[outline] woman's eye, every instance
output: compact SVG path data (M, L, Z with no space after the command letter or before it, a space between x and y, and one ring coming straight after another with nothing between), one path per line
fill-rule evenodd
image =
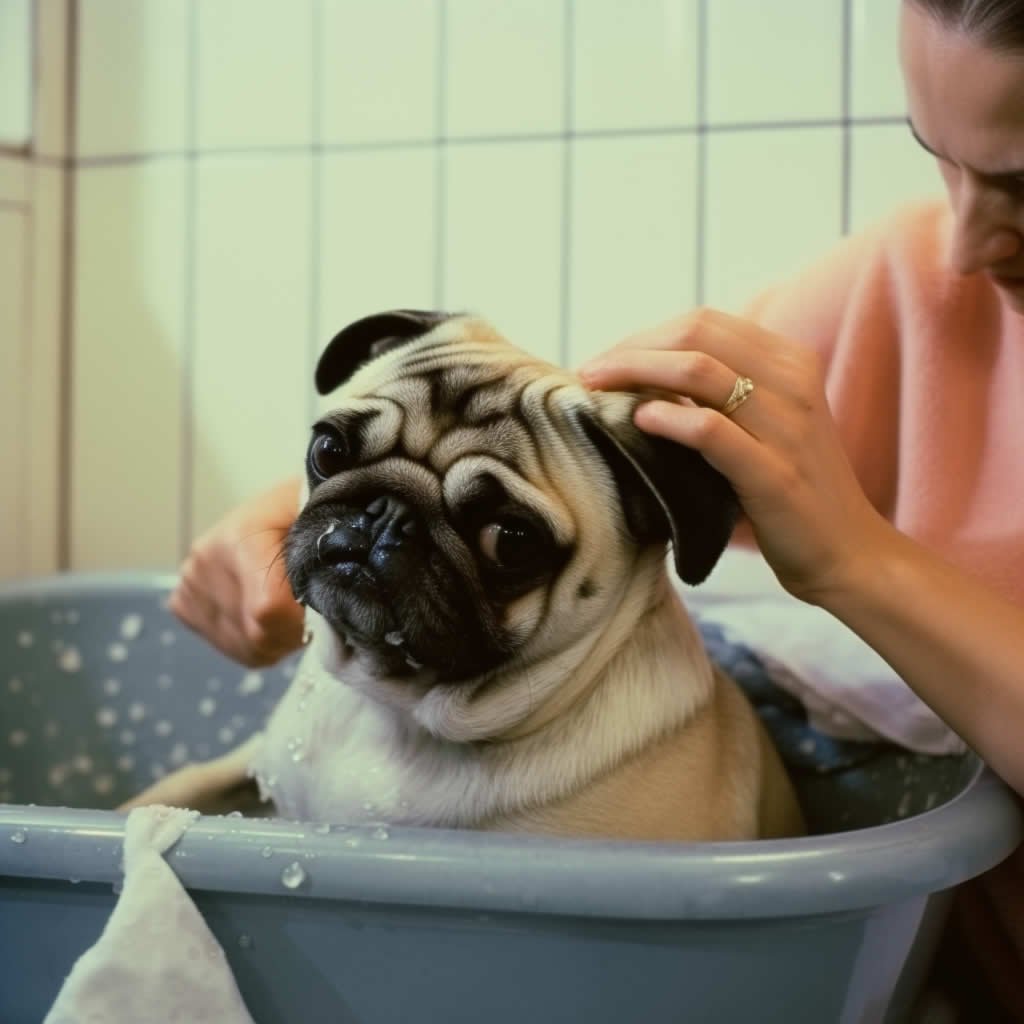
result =
M326 479L337 474L348 467L349 455L348 447L339 436L329 433L324 433L316 437L312 443L309 456L310 464L315 474L322 479Z
M499 568L512 570L531 568L535 567L539 557L543 555L543 541L539 531L533 524L521 519L506 519L487 524L480 531L478 538L479 548L484 558Z

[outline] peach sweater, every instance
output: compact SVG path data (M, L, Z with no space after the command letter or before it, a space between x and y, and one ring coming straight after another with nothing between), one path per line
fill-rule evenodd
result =
M752 318L778 333L814 345L827 360L827 396L861 483L876 507L904 532L1024 604L1024 316L1009 308L983 273L962 278L947 266L952 218L944 201L910 206L868 232L849 239L786 287L770 291L749 311Z
M812 344L827 360L827 394L846 446L864 488L876 507L903 531L1024 605L1024 315L1013 312L983 273L961 278L948 266L952 214L944 201L907 207L869 232L848 240L789 285L766 294L750 311L751 318L786 336ZM1010 1020L1024 1020L1024 846L999 867L961 887L940 969L959 998L964 1020L996 1019L986 1000L994 997Z

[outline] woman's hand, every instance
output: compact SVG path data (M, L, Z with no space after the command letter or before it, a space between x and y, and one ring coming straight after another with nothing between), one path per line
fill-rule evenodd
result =
M579 370L585 384L596 389L651 390L662 396L641 403L634 418L639 428L696 449L732 482L763 554L787 590L806 601L823 604L827 592L845 585L893 530L866 498L846 457L826 401L821 363L814 351L736 317L712 310L702 309L631 337ZM755 388L728 417L720 412L739 376L751 378Z
M169 607L178 618L228 656L251 668L272 665L301 644L304 614L302 608L295 600L286 577L281 546L299 508L299 482L292 478L239 506L195 541L181 569L179 583L170 596Z

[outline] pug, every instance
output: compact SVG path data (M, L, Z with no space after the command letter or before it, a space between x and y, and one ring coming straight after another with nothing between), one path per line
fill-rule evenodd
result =
M369 316L341 330L326 348L315 371L318 391L335 395L331 410L316 423L307 453L305 494L284 548L288 579L306 614L308 644L293 681L258 738L211 766L193 767L185 795L204 800L237 790L245 770L280 814L291 819L478 829L652 840L743 840L794 835L804 830L799 807L775 749L741 690L711 664L669 574L669 566L689 586L706 578L729 540L738 507L730 485L696 451L641 433L632 423L638 395L588 392L575 375L517 349L477 316L400 310Z
M328 345L316 370L317 389L336 398L314 429L306 460L307 494L286 543L285 560L294 595L306 606L309 647L254 751L249 770L280 813L290 818L652 839L715 840L791 835L803 829L794 795L771 743L741 691L711 665L667 571L665 552L671 543L674 570L687 585L704 580L728 542L738 505L728 483L694 451L641 433L632 424L635 395L588 392L573 374L528 355L478 317L402 310L370 316L343 329Z

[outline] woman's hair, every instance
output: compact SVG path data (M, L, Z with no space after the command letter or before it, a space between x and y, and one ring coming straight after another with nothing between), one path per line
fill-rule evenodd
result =
M920 10L934 18L945 27L961 31L983 45L995 51L1024 55L1024 0L908 0Z

